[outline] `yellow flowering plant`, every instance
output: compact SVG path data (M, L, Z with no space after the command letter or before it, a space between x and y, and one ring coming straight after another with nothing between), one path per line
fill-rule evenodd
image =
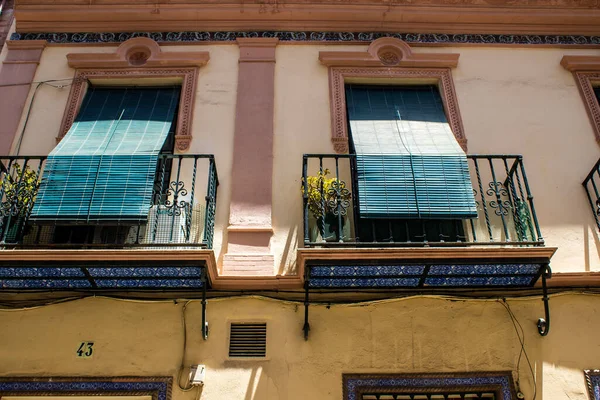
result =
M308 208L311 214L318 220L329 214L337 214L338 210L338 199L342 215L345 215L346 210L350 203L351 195L344 182L336 178L327 178L330 172L328 168L320 171L316 176L309 176L306 180L307 187L305 188L303 181L302 192L304 194L307 188L308 200Z
M16 163L11 166L11 170L5 174L0 184L0 188L4 193L5 200L2 203L4 215L11 215L15 216L26 217L32 209L39 186L38 174L28 166L23 170L20 164Z

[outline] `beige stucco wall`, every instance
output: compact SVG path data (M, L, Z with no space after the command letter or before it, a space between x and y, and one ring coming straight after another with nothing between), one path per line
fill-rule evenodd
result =
M209 340L203 341L200 334L201 306L198 300L188 304L186 314L188 344L185 355L185 365L205 364L207 368L202 400L310 399L341 400L341 373L386 372L394 373L505 370L515 371L520 346L507 312L502 305L494 301L451 301L447 299L421 297L356 305L310 306L311 333L308 342L302 336L303 304L254 298L208 300ZM175 376L182 357L182 302L137 302L100 298L87 299L28 310L0 311L3 328L0 332L0 376L30 375L35 376ZM525 348L538 382L537 400L587 399L582 369L597 368L600 352L596 335L600 322L595 317L600 311L600 300L597 296L563 295L551 297L552 325L550 334L542 339L538 334L534 323L543 312L542 303L537 299L509 300L510 305L525 332ZM268 321L268 359L263 361L236 361L227 359L228 321ZM528 400L532 398L532 378L524 357L520 369L521 387ZM76 359L76 351L81 341L94 341L94 353L91 359ZM174 387L173 400L193 400L195 393L184 393Z
M600 50L572 50L552 48L454 47L419 47L416 52L452 52L460 54L459 64L453 75L470 153L494 154L506 153L523 155L543 234L548 245L560 248L551 263L555 271L600 270L600 242L581 182L600 154L589 120L571 74L558 65L564 54L600 55ZM322 50L366 50L366 46L289 45L280 44L276 51L275 96L275 121L273 189L273 221L275 232L271 242L271 250L275 255L275 273L293 273L295 269L295 249L302 239L302 223L300 185L302 153L333 153L330 137L329 91L327 69L318 62L318 52ZM201 50L210 52L211 60L200 72L194 114L192 152L215 154L220 180L214 248L218 259L227 251L224 246L229 207L237 74L238 49L234 44L192 46L165 46L163 51ZM43 85L38 90L23 139L21 154L45 154L54 146L70 88L59 89ZM113 52L115 47L49 46L44 51L35 80L72 79L74 72L66 63L66 54L74 52Z
M199 70L192 127L193 137L188 154L214 154L221 184L218 189L217 212L214 241L214 249L220 249L228 217L230 193L230 181L233 150L233 137L239 49L234 45L223 45L219 46L199 46L197 51L209 51L211 58L210 62ZM51 82L55 86L65 84L64 89L41 84L31 106L31 113L24 132L20 155L47 155L55 145L70 90L69 84L76 70L69 68L66 59L66 54L86 52L113 53L117 47L49 47L45 48L33 82L66 79L59 82ZM21 122L17 136L13 144L13 154L25 121L27 109L36 86L34 82ZM167 46L162 51L190 51L188 46ZM198 163L203 173L198 179L206 180L206 163ZM196 198L203 199L204 192Z
M443 52L460 54L458 66L452 72L470 154L522 154L542 231L548 245L559 248L551 264L555 271L600 270L600 243L590 208L581 183L600 155L600 148L596 142L590 122L572 75L560 66L561 57L567 54L600 55L600 50L572 50L553 48L419 47L414 52ZM302 241L300 182L303 153L333 153L330 137L329 91L327 69L318 62L318 51L366 50L367 46L313 46L281 45L277 47L274 191L274 222L277 231L273 240L275 253L291 260L288 243L293 241L290 232Z

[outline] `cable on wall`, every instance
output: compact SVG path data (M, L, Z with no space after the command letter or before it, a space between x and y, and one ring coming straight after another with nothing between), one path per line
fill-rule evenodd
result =
M66 79L56 79L43 81L33 82L32 83L36 83L35 89L27 107L26 115L25 120L18 139L16 148L15 155L19 155L24 135L29 119L33 103L39 88L43 85L51 86L55 88L61 89L68 86L72 85L74 78L68 78ZM24 84L12 84L8 85L0 85L0 87L15 86L21 86ZM68 80L68 83L55 85L51 83L60 82L64 82Z
M187 345L187 335L186 312L186 307L193 301L189 300L183 304L181 310L182 328L183 338L182 353L180 366L177 375L177 384L180 390L184 392L188 392L194 389L196 387L188 383L182 387L181 380L185 367L185 360Z
M525 348L525 337L524 330L522 326L512 311L508 303L505 298L498 301L506 310L510 318L519 341L520 345L519 357L518 357L516 369L516 385L518 392L517 396L521 395L520 384L520 365L523 354L526 360L532 377L533 385L533 395L532 400L535 400L537 396L537 382L533 368Z

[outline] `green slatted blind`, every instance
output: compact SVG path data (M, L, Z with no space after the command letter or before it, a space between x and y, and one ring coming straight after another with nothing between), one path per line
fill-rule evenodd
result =
M357 179L360 216L364 218L428 218L443 219L472 218L478 216L466 157L453 135L445 116L442 102L436 86L373 86L347 85L346 94L350 129L357 160Z
M171 129L176 112L179 96L179 88L137 89L125 89L91 88L86 95L77 118L64 138L48 157L35 205L32 211L32 219L67 220L75 221L143 219L147 218L152 197L153 185L159 153Z

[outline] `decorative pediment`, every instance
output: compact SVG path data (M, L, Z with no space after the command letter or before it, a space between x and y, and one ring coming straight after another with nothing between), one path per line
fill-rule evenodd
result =
M457 66L458 62L459 54L447 53L413 53L409 45L405 42L399 39L389 37L385 37L376 40L371 43L366 52L358 51L324 51L319 53L319 59L322 64L331 67L342 67L346 66L359 67L402 67L425 68L453 68Z
M139 37L128 40L120 45L114 53L71 53L66 56L70 67L79 69L84 68L125 68L132 67L136 68L193 67L199 67L205 65L209 60L209 52L191 52L187 51L167 52L163 52L158 43L149 38Z

